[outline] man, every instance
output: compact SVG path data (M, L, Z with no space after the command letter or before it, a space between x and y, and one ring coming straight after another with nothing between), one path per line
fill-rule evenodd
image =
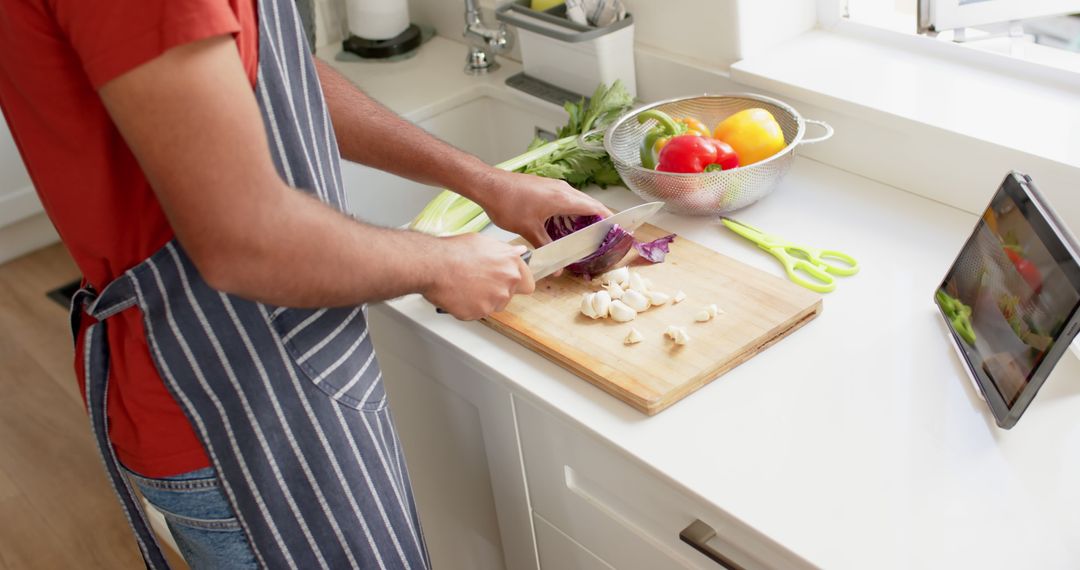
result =
M132 485L163 511L183 554L193 568L421 568L429 565L408 481L367 330L363 303L417 292L460 319L477 319L506 305L513 294L533 291L532 277L519 257L523 250L480 235L443 239L365 225L344 216L339 155L429 184L451 188L483 205L495 223L538 244L547 241L541 224L553 214L609 214L604 207L560 182L498 171L434 139L365 97L324 64L312 61L291 0L0 0L0 103L42 202L86 279L71 308L78 371L96 440L149 568L167 567L136 500Z

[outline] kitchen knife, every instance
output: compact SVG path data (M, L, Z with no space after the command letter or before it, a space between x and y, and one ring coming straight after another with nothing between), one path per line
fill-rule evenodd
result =
M535 282L596 251L613 226L618 225L630 234L649 218L663 207L664 202L650 202L623 211L543 246L525 253L522 257L532 273Z
M633 232L649 218L663 207L665 203L657 201L635 206L584 228L541 247L525 252L522 257L532 273L535 282L590 254L596 250L612 227L618 225L628 232ZM443 309L437 308L437 313L446 314Z

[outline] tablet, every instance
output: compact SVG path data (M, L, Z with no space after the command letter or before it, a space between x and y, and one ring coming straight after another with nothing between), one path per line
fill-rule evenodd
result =
M1059 359L1068 349L1080 326L1080 247L1035 188L1029 176L1013 171L1004 180L935 294L935 301L950 330L952 340L968 371L1001 428L1009 429L1015 425Z

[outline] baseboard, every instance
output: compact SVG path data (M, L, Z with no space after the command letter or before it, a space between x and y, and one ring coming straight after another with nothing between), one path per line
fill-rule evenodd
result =
M28 253L59 241L59 237L49 219L42 212L5 225L0 225L0 265Z
M0 195L0 229L43 212L43 208L32 185L26 186Z

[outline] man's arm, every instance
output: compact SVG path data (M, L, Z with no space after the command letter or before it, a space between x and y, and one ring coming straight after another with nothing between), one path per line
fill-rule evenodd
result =
M104 104L145 172L177 236L211 287L282 306L336 306L390 298L417 291L460 318L477 318L505 306L514 292L532 292L532 279L518 256L523 250L480 235L446 239L364 225L287 186L274 169L258 108L231 37L221 36L175 48L105 84L99 91Z
M423 183L450 189L471 199L483 207L496 225L523 236L538 246L550 241L543 228L544 220L555 215L611 215L603 205L561 181L505 172L487 165L479 159L438 139L369 98L329 65L316 58L316 64L342 156L348 160L361 163Z

